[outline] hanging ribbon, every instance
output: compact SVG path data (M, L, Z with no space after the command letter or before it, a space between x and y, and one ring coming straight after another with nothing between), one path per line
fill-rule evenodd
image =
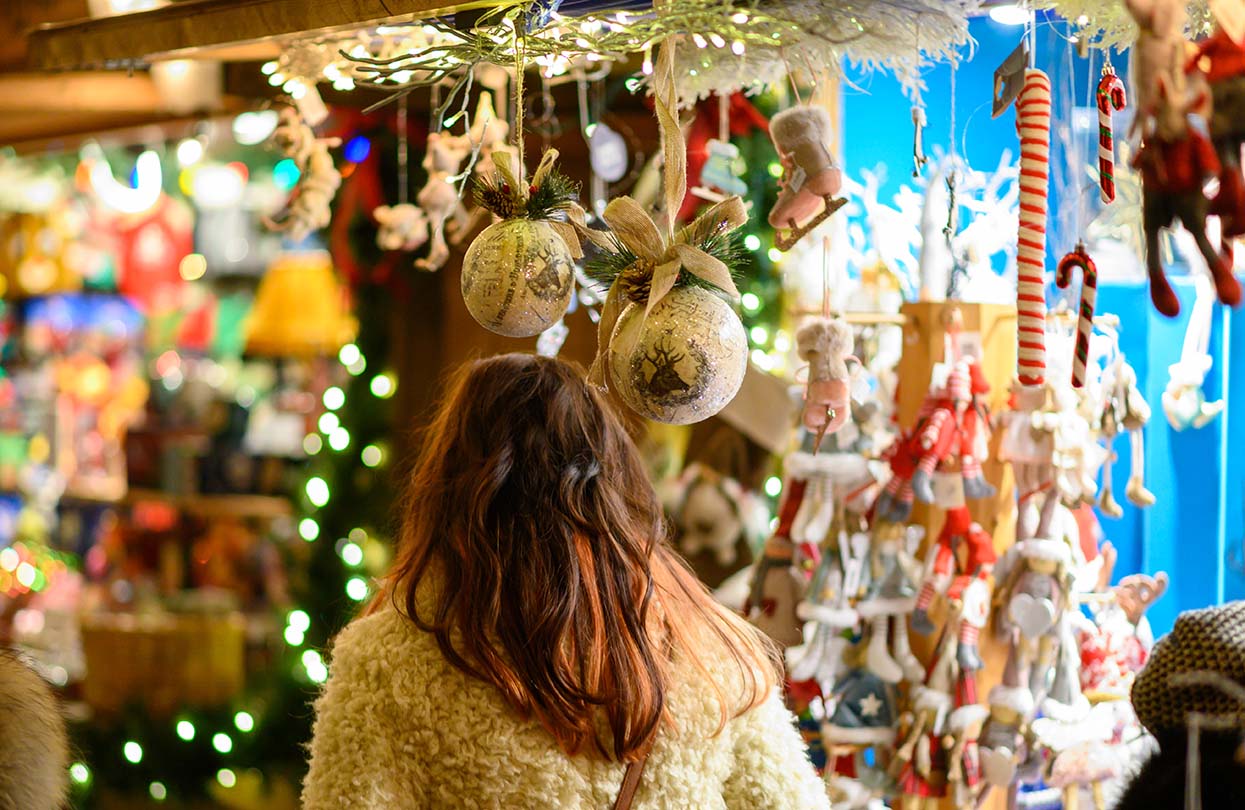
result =
M676 284L684 270L735 297L739 296L728 266L699 247L708 237L728 233L748 221L747 212L742 200L736 195L716 204L688 225L676 231L674 223L686 193L687 148L677 118L673 40L667 39L662 44L654 71L652 85L664 160L664 210L660 224L635 200L625 196L614 199L605 208L602 218L617 241L638 258L632 268L649 278L645 319ZM609 289L598 326L598 351L589 373L589 381L606 388L605 362L617 320L629 302L624 292L623 275L633 275L625 270Z
M498 150L493 152L493 159L496 172L510 189L520 207L525 208L532 189L539 187L553 168L559 153L555 148L546 150L529 184L519 177L520 167L516 165L517 156L510 151ZM587 228L585 212L578 203L570 200L565 209L567 221L549 219L543 221L550 225L563 238L573 258L577 260L583 257L580 235L592 236L594 232Z

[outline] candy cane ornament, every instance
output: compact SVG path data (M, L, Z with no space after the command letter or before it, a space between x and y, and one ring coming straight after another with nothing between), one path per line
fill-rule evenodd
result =
M1082 279L1077 338L1075 343L1072 382L1073 388L1081 388L1085 385L1087 363L1096 302L1097 278L1096 265L1086 251L1083 243L1078 243L1075 249L1064 256L1057 265L1056 284L1062 289L1066 289L1071 283L1073 269L1079 267L1082 272Z
M1103 69L1102 77L1097 88L1097 102L1099 125L1099 146L1098 150L1099 170L1099 180L1101 199L1104 203L1111 203L1115 198L1114 161L1114 144L1112 118L1112 110L1122 110L1126 104L1126 96L1125 85L1111 66L1107 65Z
M1017 245L1018 377L1023 386L1041 386L1045 381L1045 324L1046 306L1044 280L1051 103L1051 86L1049 76L1040 70L1029 69L1025 71L1024 85L1017 100L1017 127L1021 150L1019 180L1019 224Z

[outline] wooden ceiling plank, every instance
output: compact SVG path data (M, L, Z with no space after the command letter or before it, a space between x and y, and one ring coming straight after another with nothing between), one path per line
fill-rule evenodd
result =
M116 72L90 71L52 74L42 73L0 73L0 112L42 111L55 112L96 112L122 114L131 113L161 113L163 102L150 76L146 72L129 75Z
M56 70L117 67L145 62L152 56L193 55L201 49L377 24L398 19L418 19L491 4L476 0L460 3L449 0L226 0L189 0L146 11L103 18L40 26L28 34L27 67L38 70Z

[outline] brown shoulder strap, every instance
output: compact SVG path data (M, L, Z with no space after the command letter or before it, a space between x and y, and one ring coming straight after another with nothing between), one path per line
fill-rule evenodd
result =
M629 763L625 771L621 787L614 806L614 810L630 810L637 790L649 755L647 751L638 760Z

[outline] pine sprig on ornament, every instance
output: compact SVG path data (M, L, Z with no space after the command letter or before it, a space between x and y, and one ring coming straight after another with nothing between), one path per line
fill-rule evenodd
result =
M539 182L529 186L526 191L516 188L501 171L489 177L475 179L475 202L503 219L555 220L563 215L578 198L580 185L555 168L550 168Z
M606 291L617 282L621 293L630 301L645 303L648 299L655 266L650 262L643 261L611 233L608 237L611 244L609 249L600 251L583 265L587 276ZM730 272L733 281L738 281L741 276L739 269L747 255L742 243L735 233L715 230L701 235L701 241L688 243L724 264ZM729 296L729 292L709 281L682 269L675 283L675 287L694 287ZM679 232L680 236L689 235L686 228Z

